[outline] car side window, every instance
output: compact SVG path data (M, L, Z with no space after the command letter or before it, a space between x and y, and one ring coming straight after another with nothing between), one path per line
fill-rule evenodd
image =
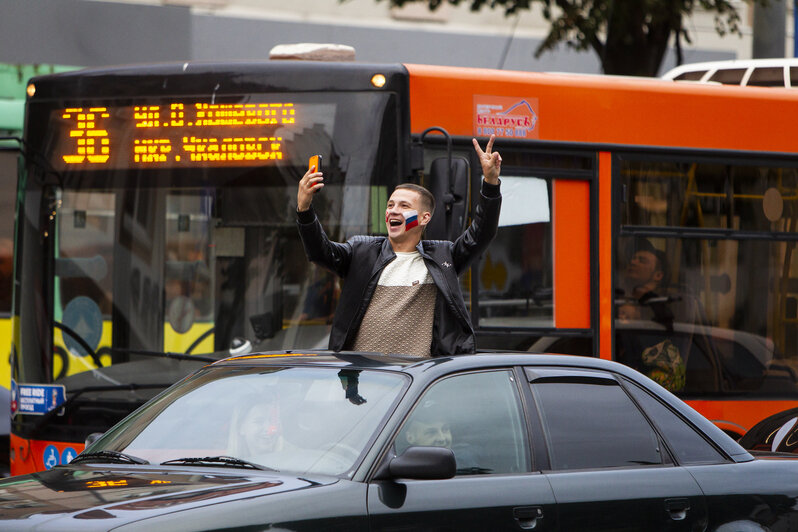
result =
M731 69L718 69L708 80L721 83L721 84L740 85L747 70L746 68L733 68Z
M551 470L564 470L652 465L662 464L663 460L658 437L642 413L614 379L587 379L569 380L565 377L544 379L532 382L531 387L538 406L548 448Z
M723 455L719 452L691 426L674 412L649 393L635 385L630 384L628 388L629 392L657 426L679 464L684 465L714 463L721 463L725 461Z
M409 446L433 446L450 448L454 453L457 465L457 475L529 472L529 455L526 431L518 391L513 374L509 369L463 374L449 377L435 383L425 392L404 423L395 441L397 454L402 454Z

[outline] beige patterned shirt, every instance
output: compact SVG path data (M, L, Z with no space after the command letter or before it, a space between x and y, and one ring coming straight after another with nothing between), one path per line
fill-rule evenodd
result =
M353 350L387 353L401 353L429 357L432 339L432 330L437 289L419 252L396 252L397 257L384 268L357 334Z

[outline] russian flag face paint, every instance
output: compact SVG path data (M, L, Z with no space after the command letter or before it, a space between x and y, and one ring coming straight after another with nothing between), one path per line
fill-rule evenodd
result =
M405 232L419 225L418 218L418 212L415 210L407 210L402 213L405 219Z

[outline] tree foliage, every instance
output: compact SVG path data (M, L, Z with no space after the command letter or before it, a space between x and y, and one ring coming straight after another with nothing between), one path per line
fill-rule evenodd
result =
M578 50L593 50L599 58L604 73L656 77L671 38L675 37L677 62L681 63L681 42L691 43L691 38L683 22L694 10L700 9L713 14L717 33L722 36L729 33L740 34L739 2L732 0L388 0L392 6L401 6L408 3L425 2L432 11L446 2L455 5L466 2L474 12L484 8L503 9L506 16L530 9L536 4L541 6L544 18L550 23L549 32L535 52L535 57L554 49L561 43ZM769 0L752 0L762 4Z

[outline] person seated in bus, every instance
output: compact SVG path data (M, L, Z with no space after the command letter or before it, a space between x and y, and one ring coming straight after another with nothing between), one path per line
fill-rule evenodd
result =
M501 200L499 179L502 156L492 148L496 137L491 135L484 152L475 138L473 144L481 164L484 177L478 204L468 229L453 242L422 240L423 233L434 212L434 198L428 190L415 184L398 185L388 200L385 215L387 236L355 236L344 243L330 242L312 208L312 199L324 186L322 173L311 167L299 182L297 196L297 225L308 259L339 275L344 280L330 335L329 348L334 351L351 350L390 353L403 353L426 357L475 352L475 334L465 305L458 278L487 248L497 232Z
M624 270L624 274L621 284L621 288L627 304L619 306L619 318L634 319L650 319L663 325L669 332L673 330L674 315L669 305L668 296L666 291L669 280L669 270L667 258L664 252L656 248L646 239L641 239L636 242L634 251Z
M679 348L668 336L674 332L674 313L670 306L671 299L666 291L669 278L669 270L667 258L664 252L656 248L647 239L641 239L635 242L634 251L626 266L621 284L625 296L617 307L617 318L622 321L635 320L651 320L665 327L665 338L644 347L637 360L625 361L667 389L674 392L680 391L684 388L686 380L686 365Z

